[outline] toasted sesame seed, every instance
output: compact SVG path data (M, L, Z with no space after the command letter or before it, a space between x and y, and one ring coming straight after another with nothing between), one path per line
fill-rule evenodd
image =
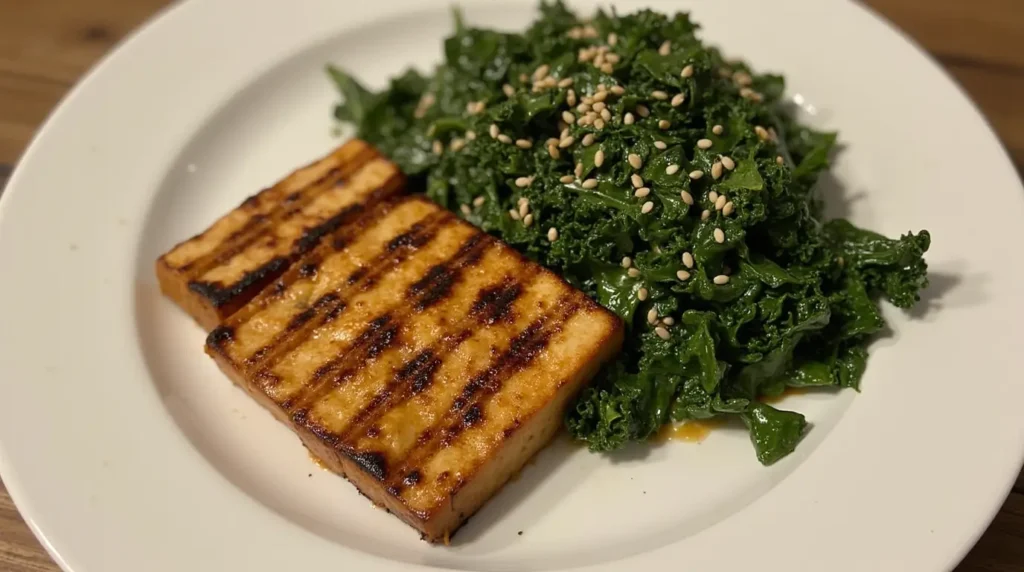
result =
M712 165L711 171L712 177L717 180L722 176L723 172L723 166L721 162L717 161Z
M570 131L567 125L561 130L560 134L559 139L564 139L568 137L569 137Z
M661 44L658 51L659 55L666 56L670 54L671 50L671 41L667 40Z
M577 163L574 169L574 173L576 177L577 178L578 178L582 177L583 171L584 168L582 163L580 162L581 163Z
M619 96L623 95L625 92L625 88L619 85L615 85L608 89L613 94Z
M671 122L667 119L663 119L658 122L658 127L663 130L667 129L671 126Z
M600 113L602 111L606 109L606 104L602 101L595 101L595 102L592 106L593 111Z
M471 214L471 209L469 205L467 204L461 204L460 207L461 212L465 215L467 215Z
M574 124L576 120L575 116L572 112L568 111L563 111L561 115L563 121L569 124Z
M730 216L734 211L734 204L732 201L728 201L723 207L722 212L724 216Z
M697 147L700 149L708 149L713 146L713 142L709 139L704 138L697 141Z
M592 145L595 141L595 135L591 133L587 133L582 139L582 143L584 147Z
M433 153L437 155L441 155L443 151L443 143L439 140L433 140L432 147Z
M534 219L534 215L531 213L530 214L526 214L523 218L523 223L525 227L527 227L531 226Z
M600 111L601 118L607 123L612 121L612 118L611 113L609 109L605 108Z
M550 66L547 64L543 64L534 70L532 77L533 81L538 81L544 79L550 71Z
M598 183L597 179L593 178L589 178L581 183L581 187L585 189L592 189L597 187Z
M657 322L658 318L657 309L651 308L647 314L647 320L651 325Z
M725 242L725 236L724 231L720 228L715 228L713 234L715 241L720 244Z
M715 210L723 210L728 201L728 200L725 194L719 196L715 203Z
M659 337L664 340L668 340L670 337L670 333L666 328L662 326L657 326L654 330Z
M649 294L649 292L647 288L642 288L638 289L637 296L638 300L643 301L644 301L648 298Z
M711 214L712 213L708 210L706 209L702 211L701 216L701 220L706 220L710 218Z
M528 198L524 196L520 196L518 200L517 199L517 204L520 208L524 205L529 205L529 200Z
M612 64L610 63L606 63L600 67L601 71L606 74L611 74L614 72L614 68Z
M720 160L722 164L727 170L731 170L735 169L735 164L734 160L730 157L726 156L721 156Z
M712 129L712 133L716 135L721 135L724 131L724 127L719 124L715 124Z
M738 85L743 86L747 86L752 84L752 77L748 74L742 71L738 71L733 74L733 81Z
M654 147L660 150L664 150L667 148L667 144L663 141L654 141Z
M641 157L633 152L628 155L628 161L631 167L635 169L640 169L643 163Z
M513 142L511 138L508 135L504 134L500 134L497 136L497 140L502 143L506 144L510 144Z
M763 140L767 140L770 136L767 130L759 125L754 127L754 130L759 139Z
M532 148L532 142L528 140L524 139L517 139L515 142L516 146L522 149L528 149Z
M594 120L593 124L595 128L599 130L603 130L606 124L605 120L601 118Z
M585 113L591 110L591 105L588 103L583 102L585 103L581 103L577 106L576 107L576 111L579 113Z
M519 220L521 219L521 215L519 213L516 209L510 209L508 212L510 217L514 220Z
M526 83L530 79L528 75L525 73L521 73L518 77L519 81L522 83Z
M604 109L604 103L608 96L608 91L600 90L592 96L595 102L594 106L596 110L600 111L596 104L597 103L601 103Z
M570 146L574 143L575 139L571 135L561 139L558 144L558 148L566 148Z
M630 125L634 124L635 120L634 116L632 113L628 112L623 116L623 123L626 125Z
M684 281L688 280L691 276L690 272L689 272L685 270L681 270L677 271L676 276L679 280Z
M532 182L532 177L520 177L515 180L515 185L520 188L524 188L529 186Z
M683 202L689 206L691 206L694 204L694 200L691 194L687 190L682 190L680 194Z
M486 201L486 197L482 196L476 196L472 202L473 206L478 208L484 205Z
M694 170L688 173L688 177L692 180L698 180L703 177L704 173L702 170Z
M715 191L710 191L708 194L708 200L713 203L718 200L718 193Z
M780 155L778 155L775 160L775 162L779 165L783 165L786 163L785 162L784 158Z
M682 104L685 100L685 94L681 93L674 95L670 103L672 107L677 107Z
M675 321L671 316L667 316L661 319L662 323L666 326L670 326L674 325Z
M684 78L688 78L694 76L694 66L691 64L687 64L682 70L680 75Z
M613 33L610 33L607 37L607 44L610 46L614 46L617 44L618 38L617 34Z
M626 256L622 258L620 265L624 268L628 268L632 265L632 261L630 257Z
M513 97L515 94L515 89L509 84L505 84L501 87L503 92L507 97Z
M566 184L570 184L575 181L575 177L572 175L563 175L559 180L561 183Z
M630 267L627 271L627 275L634 278L639 276L640 275L640 271L636 268L634 267Z
M573 77L568 77L558 81L557 86L558 87L563 89L573 85L574 81Z
M554 227L550 227L547 232L547 238L549 242L555 242L558 238L558 230Z
M595 154L594 159L594 163L596 167L600 167L604 164L605 155L603 151L599 149Z
M730 279L729 275L720 274L715 276L713 280L714 284L719 285L724 285L729 283Z
M576 92L572 89L567 90L566 103L570 106L576 106L577 97Z
M682 254L681 260L683 264L686 268L692 269L694 266L694 259L691 253L687 251Z
M679 171L680 166L676 164L672 164L667 167L665 171L667 175L673 175Z
M639 188L644 186L644 182L641 176L635 173L630 176L632 184L634 188Z
M635 110L640 117L645 118L649 116L650 112L649 108L643 105L638 105Z
M647 197L650 193L650 187L640 187L634 192L634 196L638 198L643 198Z
M556 159L560 159L560 153L556 145L548 145L547 148L548 153L551 158Z
M650 213L653 209L654 205L653 201L647 201L642 205L641 209L641 213L646 214Z
M660 90L656 90L651 93L651 97L657 100L663 100L668 99L668 94L664 91Z
M456 152L460 151L464 146L465 148L466 143L465 139L460 138L456 138L451 141L450 146L451 150Z

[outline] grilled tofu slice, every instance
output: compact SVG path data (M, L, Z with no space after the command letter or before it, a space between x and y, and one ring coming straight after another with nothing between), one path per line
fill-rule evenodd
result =
M405 181L399 169L362 140L350 140L325 157L292 173L281 181L251 197L200 234L179 244L157 260L156 271L162 291L208 330L239 309L268 284L280 276L296 259L316 246L322 236L351 221L368 206L399 192Z
M326 466L351 480L361 492L420 531L426 540L444 541L558 431L566 402L621 345L623 329L620 319L550 272L424 198L404 197L382 204L337 232L208 336L207 351L233 380L290 427Z

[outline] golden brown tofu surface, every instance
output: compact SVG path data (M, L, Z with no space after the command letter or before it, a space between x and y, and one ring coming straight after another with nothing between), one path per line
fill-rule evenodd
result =
M268 284L283 274L290 264L317 245L322 236L351 221L367 207L399 192L405 180L398 168L361 140L350 140L322 159L294 172L278 183L245 200L239 207L222 217L202 233L179 244L157 260L156 270L162 290L208 330L241 307Z
M230 376L297 433L327 467L347 476L366 495L418 529L427 540L439 541L455 530L557 432L566 402L621 345L622 321L550 272L522 257L519 253L423 198L406 197L375 206L349 226L339 230L208 336L207 350Z

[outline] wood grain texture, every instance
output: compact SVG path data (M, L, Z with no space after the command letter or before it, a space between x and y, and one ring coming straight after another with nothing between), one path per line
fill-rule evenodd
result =
M168 0L0 0L0 192L13 164L47 114L86 69L123 37ZM1020 168L1024 165L1024 53L1024 0L870 0L866 3L898 25L940 60L982 109ZM1019 572L1024 570L1024 472L990 528L958 568L956 572ZM23 523L0 481L0 572L54 572L58 569Z

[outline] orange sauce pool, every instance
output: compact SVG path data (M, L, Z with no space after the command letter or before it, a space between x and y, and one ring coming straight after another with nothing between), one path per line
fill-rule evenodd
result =
M705 440L710 434L712 430L725 424L725 420L720 418L714 418L705 420L688 420L681 423L668 424L662 427L653 439L655 443L662 443L670 441L678 441L694 443L699 443Z
M808 388L796 387L787 387L782 393L777 396L762 396L758 398L761 403L772 404L783 401L787 396L804 394L808 392Z

